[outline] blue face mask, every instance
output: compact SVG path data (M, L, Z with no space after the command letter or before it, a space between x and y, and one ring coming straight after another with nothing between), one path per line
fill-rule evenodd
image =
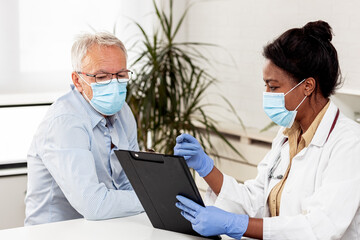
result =
M94 109L103 115L109 116L113 115L119 111L120 111L125 101L126 97L127 89L127 82L121 82L119 83L117 79L112 79L110 83L106 84L99 84L93 83L89 84L80 76L83 81L92 88L93 96L91 100L87 97L85 93L83 95L89 102Z
M289 128L292 126L296 116L297 112L297 110L302 103L303 103L307 96L304 97L304 98L295 109L296 110L291 111L287 110L285 106L285 96L298 86L305 81L305 79L300 82L294 87L285 94L283 93L278 93L264 92L263 95L263 108L265 112L272 121L279 125L284 127Z

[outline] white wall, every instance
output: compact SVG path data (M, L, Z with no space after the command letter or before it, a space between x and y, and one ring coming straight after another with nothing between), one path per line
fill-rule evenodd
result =
M360 1L356 0L335 1L323 0L299 0L295 1L281 0L209 0L205 1L199 0L188 0L188 3L194 3L189 13L185 29L182 33L182 37L190 41L197 41L217 44L225 49L213 48L208 50L208 55L215 65L214 70L210 70L219 78L220 83L211 91L215 92L220 91L230 100L243 120L246 126L260 129L270 122L262 110L262 93L265 89L262 77L262 68L263 64L262 47L289 28L301 27L310 21L319 20L325 20L331 25L335 34L333 42L338 51L342 72L345 78L344 90L355 90L356 95L360 95L360 67L360 16L357 12L360 8ZM354 105L360 105L360 97L355 97L350 106L351 110L346 113L353 117L353 108L359 109ZM225 115L225 111L218 109L213 109L210 114L217 115ZM208 94L208 100L214 102L218 101L212 94ZM178 8L178 12L184 9Z

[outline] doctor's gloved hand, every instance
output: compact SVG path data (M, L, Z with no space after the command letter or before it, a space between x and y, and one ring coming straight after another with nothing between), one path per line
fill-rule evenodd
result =
M182 210L181 214L182 214L184 218L191 222L193 229L200 234L204 236L212 236L216 235L225 234L231 237L236 239L240 239L246 231L248 226L249 221L249 217L245 215L231 213L212 206L203 207L189 199L179 195L175 197L180 201L176 203L176 207Z
M201 177L205 177L210 173L214 166L214 161L206 154L198 141L192 136L188 134L182 134L176 138L176 144L174 148L174 155L183 156L187 163L187 165L197 171Z

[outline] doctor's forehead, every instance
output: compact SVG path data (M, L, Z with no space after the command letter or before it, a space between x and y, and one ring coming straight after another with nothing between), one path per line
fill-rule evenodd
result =
M285 71L277 66L271 61L270 60L266 60L263 69L263 80L266 82L271 82L269 81L276 82L288 81L293 78Z

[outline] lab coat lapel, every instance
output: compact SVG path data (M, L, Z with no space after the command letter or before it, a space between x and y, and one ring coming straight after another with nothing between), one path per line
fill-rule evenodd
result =
M330 130L335 118L337 110L338 110L337 106L331 101L329 107L326 112L318 127L314 136L309 146L312 145L319 146L317 147L322 147L325 143L329 134Z

